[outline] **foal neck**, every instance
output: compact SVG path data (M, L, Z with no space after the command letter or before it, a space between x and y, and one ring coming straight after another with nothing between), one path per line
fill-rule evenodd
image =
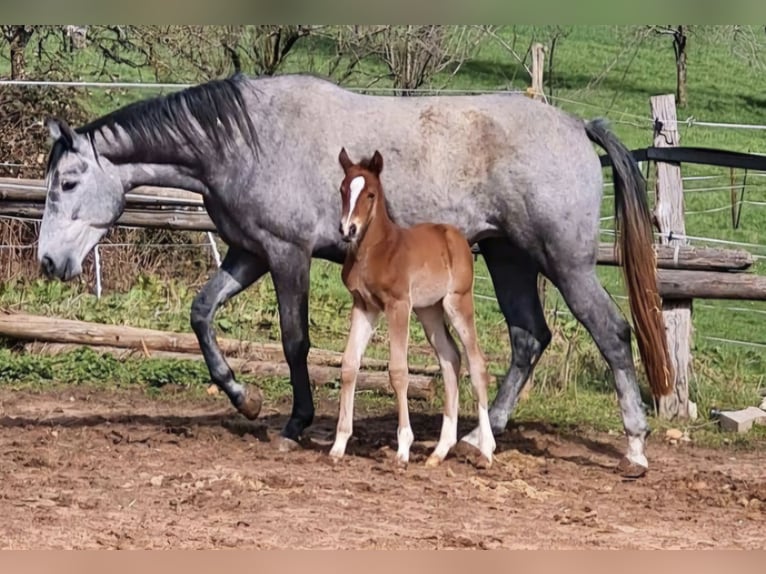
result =
M386 199L380 182L378 180L377 184L378 190L374 208L369 217L365 231L359 242L357 249L359 251L363 251L367 248L381 244L383 242L389 242L397 237L400 227L394 222L389 213L386 204Z

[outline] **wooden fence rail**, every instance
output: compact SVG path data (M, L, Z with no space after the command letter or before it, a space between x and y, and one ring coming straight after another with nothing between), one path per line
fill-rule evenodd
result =
M655 245L658 289L663 299L663 309L676 377L672 394L660 402L660 415L666 418L693 416L693 404L688 397L688 367L690 359L692 299L727 299L766 300L766 277L747 272L753 266L754 258L748 251L691 246L677 238L685 236L683 196L683 183L680 173L682 163L693 163L766 172L766 157L724 150L679 147L674 96L668 95L651 98L651 109L655 120L653 145L632 151L635 160L652 162L657 173L655 219L664 237ZM216 231L199 196L180 190L164 188L142 187L127 194L125 211L117 222L117 226L212 232ZM43 213L45 194L44 181L0 178L0 216L40 219ZM597 264L613 266L621 265L612 243L600 243ZM608 156L601 156L601 165L608 168L611 164Z

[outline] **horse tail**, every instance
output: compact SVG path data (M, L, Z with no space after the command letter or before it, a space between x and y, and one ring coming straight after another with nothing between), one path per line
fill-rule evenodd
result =
M637 342L648 381L655 398L671 393L674 376L669 353L661 307L661 300L657 286L655 253L653 247L652 221L647 199L645 180L631 153L609 128L605 119L599 118L585 124L585 131L591 141L604 148L612 162L615 196L615 224L619 238L617 258L621 264L628 291L630 307L637 335Z

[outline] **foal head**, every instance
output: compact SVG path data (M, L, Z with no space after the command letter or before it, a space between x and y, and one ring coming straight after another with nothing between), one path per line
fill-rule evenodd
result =
M358 242L362 237L367 226L375 213L375 209L379 201L383 201L383 193L379 178L383 165L383 157L377 149L371 158L363 160L356 165L352 161L343 147L339 156L339 161L344 171L345 176L340 186L340 190L342 201L342 211L340 227L340 232L344 241L349 242Z

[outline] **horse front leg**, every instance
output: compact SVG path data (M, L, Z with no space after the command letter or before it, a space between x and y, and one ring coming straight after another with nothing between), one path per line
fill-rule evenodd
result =
M307 359L310 347L308 311L311 255L295 245L281 244L269 248L270 270L278 303L283 351L290 371L290 380L293 392L293 406L291 414L281 433L278 448L283 451L291 450L298 447L298 441L304 431L313 421L315 411L309 377Z
M216 312L223 304L255 282L268 271L268 266L262 259L248 252L231 247L228 251L219 269L207 282L192 303L190 321L212 380L227 396L235 408L248 419L255 419L260 412L262 401L262 392L259 388L249 389L237 382L218 345L213 327Z

